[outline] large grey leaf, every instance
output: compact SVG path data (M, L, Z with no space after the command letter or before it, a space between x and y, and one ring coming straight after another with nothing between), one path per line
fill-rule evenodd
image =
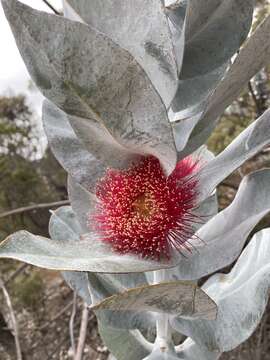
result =
M208 111L208 113L212 111L215 112L216 116L223 112L223 111L238 95L241 90L246 84L250 78L251 78L264 66L268 64L270 51L270 42L267 35L270 27L270 17L267 17L258 27L245 44L238 55L226 76L215 91L211 99ZM222 106L222 111L219 110ZM218 108L215 109L217 104Z
M240 134L225 150L214 159L206 164L202 169L199 175L200 183L200 199L205 199L214 190L217 185L244 162L256 154L265 146L270 143L270 110L268 110L258 119Z
M131 53L146 72L161 96L166 106L169 106L175 94L177 88L178 72L181 67L181 52L184 46L176 48L180 54L175 53L172 41L172 37L164 11L161 0L139 0L135 1L117 0L108 0L104 2L97 0L64 0L64 11L65 15L77 20L81 18L87 23L108 36L114 41L122 47L126 49Z
M172 131L167 116L166 109L155 89L144 71L131 55L103 34L84 24L37 11L15 0L4 0L2 4L14 34L20 52L33 79L43 94L68 114L98 122L105 127L118 142L132 151L142 154L151 154L159 158L164 167L169 173L175 168L176 154Z
M207 0L203 2L199 0L189 0L187 12L186 37L184 60L180 78L184 79L208 73L226 63L238 49L248 34L252 22L253 6L253 0Z
M130 153L124 150L120 151L110 144L105 136L96 137L92 144L93 148L92 154L86 150L84 146L74 132L68 121L68 117L65 113L52 103L48 101L44 101L43 106L43 125L51 148L56 158L64 168L78 183L83 185L88 190L94 191L97 180L103 176L106 170L107 164L110 160L118 167L126 167L135 158ZM110 156L108 156L108 149L111 151ZM95 151L100 151L98 156ZM104 146L100 146L102 142ZM105 157L107 160L105 163Z
M193 232L198 231L200 227L208 221L218 213L218 201L216 191L212 190L209 194L210 195L202 200L197 200L198 205L194 210L193 208L193 212L197 217L197 221L192 224ZM207 146L203 145L192 154L192 156L195 161L199 161L199 166L202 168L213 161L215 159L215 155L209 150L208 150ZM199 190L201 193L201 183L199 180Z
M96 166L99 166L99 163L105 164L101 168L108 167L112 167L118 169L125 169L132 164L142 156L136 154L132 151L118 143L104 127L97 122L87 119L69 115L67 117L70 124L78 137L83 143L84 146L97 161Z
M214 217L198 230L197 234L198 238L191 241L197 249L193 254L187 258L181 258L176 274L179 280L191 280L200 278L232 263L239 255L250 232L258 222L270 209L270 193L269 189L270 179L270 170L262 170L245 177L240 185L237 195L231 205Z
M194 210L195 215L198 216L198 222L194 224L193 223L193 228L197 231L212 218L217 215L218 211L218 200L216 191L214 191L210 196L201 202L199 206L195 209Z
M199 166L202 166L207 164L212 161L215 157L214 153L210 151L206 145L203 145L195 151L194 152L192 155L192 157L195 161L198 160L199 162Z
M88 275L86 272L70 271L62 271L61 273L64 279L73 291L81 297L89 307L93 302L92 299L91 291L91 287L88 280Z
M57 159L64 168L67 171L81 184L87 188L93 188L93 178L100 176L104 170L101 163L97 163L94 158L84 147L75 134L68 122L67 117L63 111L61 111L51 103L45 101L43 104L43 125L52 151Z
M179 74L181 71L183 61L185 46L185 34L186 18L187 0L182 1L178 1L173 4L165 0L164 2L165 6L165 10L168 17L168 21L172 36L172 40L176 56ZM179 83L178 86L179 88Z
M94 306L95 305L110 296L126 290L135 286L141 286L146 284L146 279L144 273L132 274L97 274L89 273L89 278ZM156 318L155 314L148 312L142 312L138 309L134 311L124 311L104 310L95 312L100 322L101 321L103 326L106 326L119 329L137 329L153 333L155 328Z
M190 111L183 111L185 112L184 116L182 112L178 113L174 113L172 109L170 109L168 113L172 128L175 142L177 151L178 151L178 160L181 160L183 158L182 153L182 151L185 147L189 139L191 133L198 122L201 118L202 114L202 111L197 114L191 115Z
M213 94L209 97L207 109L191 134L187 147L183 152L182 157L194 151L198 147L205 142L218 122L218 118L232 102L234 100L239 96L244 87L248 82L261 68L269 63L270 55L270 39L268 35L270 31L270 16L268 16L246 42L239 54L222 80L218 85Z
M180 258L175 254L170 261L158 262L141 258L134 255L121 255L113 251L111 247L100 240L96 233L89 233L83 236L78 246L77 240L64 244L41 236L34 235L26 231L19 231L9 236L0 246L0 258L11 258L44 268L55 270L78 271L109 273L132 273L156 270L174 266ZM56 223L59 220L55 219Z
M207 347L210 350L227 351L231 350L247 339L254 331L259 323L268 302L269 291L270 287L270 229L265 229L255 235L240 257L236 264L229 274L217 274L211 277L203 287L206 292L217 301L219 311L217 319L211 322L203 320L187 320L174 317L171 322L176 329L192 337L199 345Z
M100 311L95 311L97 318L101 321L104 326L120 330L138 330L148 334L153 337L155 333L156 321L156 314L151 312L133 311L121 311L105 310Z
M126 291L112 296L93 306L93 310L98 310L98 311L106 309L117 311L122 311L131 310L150 311L169 314L175 314L192 317L205 317L209 319L213 319L216 318L217 309L215 304L209 297L205 296L204 292L194 284L180 281L173 282L150 285L130 289Z
M98 201L95 195L91 193L81 186L70 176L68 178L68 196L70 200L72 209L74 212L81 226L83 233L87 232L92 229L93 231L94 227L91 224L90 218L95 210Z
M188 3L185 26L185 52L178 90L176 95L172 104L172 108L177 114L179 120L183 120L189 110L189 117L202 111L206 106L205 101L214 89L223 76L229 64L231 57L239 48L243 41L246 37L250 28L253 9L253 0L208 0L204 1L196 0L190 0ZM181 0L179 6L175 5L171 11L175 23L183 24L183 6Z
M144 273L138 273L134 274L96 274L97 277L107 291L109 295L109 296L114 294L128 290L128 289L140 286L146 285L147 283L146 277Z
M208 73L199 76L195 76L189 79L179 80L179 84L177 92L172 104L171 110L174 111L175 126L180 133L181 127L185 122L192 122L192 118L201 113L206 108L207 104L207 99L212 93L223 76L228 68L228 64L225 63ZM190 125L191 131L198 121L198 119L194 124Z
M53 216L58 218L58 226L61 227L60 231L52 231L52 239L60 242L64 247L66 242L73 241L79 241L79 235L81 231L81 228L74 214L69 207L61 207L55 211ZM83 298L88 305L92 305L92 296L90 290L90 286L88 279L88 274L84 272L62 271L62 275L65 280L68 284L79 296ZM49 232L52 226L52 222L50 222L49 227Z
M102 322L99 322L98 326L100 334L104 342L108 348L117 359L118 360L127 360L127 355L129 360L140 360L150 354L153 348L153 345L147 341L145 339L138 330L122 330L111 328L107 326L103 326Z
M176 347L178 357L182 360L216 360L220 358L221 355L222 354L216 351L211 352L206 349L205 347L201 347L195 343L192 339L189 338L184 341L184 343Z

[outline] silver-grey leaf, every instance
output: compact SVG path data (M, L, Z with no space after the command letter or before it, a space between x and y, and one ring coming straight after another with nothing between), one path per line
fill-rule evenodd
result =
M201 118L203 112L196 113L197 109L196 110L194 116L190 111L178 113L174 113L171 108L168 113L172 128L175 142L178 153L178 160L183 159L182 151L185 147L194 128L198 122Z
M151 336L154 336L155 332L156 324L156 314L151 312L133 311L121 311L105 310L100 311L96 311L95 313L99 321L101 321L104 326L112 328L119 330L138 330Z
M79 222L84 233L94 229L91 222L91 216L95 211L98 200L94 194L88 191L77 183L70 175L68 178L68 196L70 200L72 209L74 212Z
M198 222L194 224L193 223L193 228L197 231L212 218L217 215L218 211L218 203L217 194L215 190L210 196L201 202L199 206L195 209L194 210L195 215L198 217Z
M207 347L210 350L217 350L222 352L231 350L247 339L251 335L258 325L267 305L270 286L270 229L264 229L255 235L249 244L242 253L236 264L229 274L216 274L207 281L203 288L217 302L219 310L217 319L211 322L203 320L187 320L174 317L171 323L177 330L189 335L201 346Z
M207 99L212 93L223 76L228 67L227 63L206 74L183 80L179 80L178 90L173 102L170 110L173 114L173 122L172 124L174 133L183 134L183 138L180 144L176 143L178 151L181 151L185 146L192 131L202 116L203 112L207 106Z
M248 34L252 22L253 6L253 0L207 0L203 2L199 0L189 0L187 14L185 54L180 78L185 79L208 73L226 63L239 48Z
M97 274L89 273L89 280L91 288L91 293L93 300L93 305L95 305L106 298L112 295L136 286L141 286L146 284L146 279L144 273L132 274ZM120 329L140 329L138 330L154 333L156 320L155 314L148 312L141 312L139 309L135 311L121 311L107 310L97 311L96 314L103 326Z
M50 239L32 234L26 231L19 231L9 236L0 246L0 258L10 258L25 262L33 265L54 270L79 271L109 273L132 273L150 271L172 267L179 261L179 257L176 253L170 261L165 261L158 262L141 258L135 255L122 255L117 253L107 244L100 240L98 235L94 233L85 234L81 239L79 244L75 241L63 244Z
M103 326L102 322L99 322L98 326L100 335L107 347L118 360L127 360L127 353L129 360L135 360L142 359L151 353L153 345L147 341L145 339L138 330L122 330L111 328L107 326Z
M216 186L243 163L257 153L270 142L270 110L267 110L264 114L247 128L220 154L214 159L206 164L202 169L199 175L200 183L200 199L205 199L214 190Z
M156 324L156 314L151 312L144 312L139 310L137 311L123 311L105 310L100 311L94 311L98 319L104 326L120 330L138 330L149 335L154 336L155 332Z
M179 357L179 359L184 360L216 360L220 358L221 355L222 354L216 351L208 351L205 347L201 347L195 343L192 339L188 338L180 345L176 347L177 353Z
M78 139L68 121L67 115L63 111L59 109L52 103L45 101L43 105L43 125L52 151L57 159L64 168L78 183L83 185L87 189L94 191L96 181L105 173L105 164L97 159L87 151L79 139Z
M87 132L87 143L84 144L79 140L70 124L69 120L75 118L66 114L51 102L45 100L43 104L43 114L42 119L44 128L51 148L56 158L65 169L76 181L90 191L94 192L96 183L105 173L108 166L114 167L120 169L128 168L138 157L128 151L123 147L116 143L112 137L108 135L105 129L103 131L98 123L92 122L88 122L90 131Z
M223 76L230 62L231 57L238 49L248 34L251 24L253 8L253 0L208 0L204 1L196 0L191 0L188 2L185 26L185 53L182 71L180 75L180 81L177 93L172 104L172 108L178 115L178 120L182 120L189 109L189 117L202 111L206 105L206 100ZM176 3L171 11L175 23L183 24L183 12L182 8L187 5L180 0L178 8Z
M236 98L243 87L245 86L249 79L253 77L263 66L267 65L270 51L270 43L267 35L270 25L270 17L267 17L258 27L253 34L252 34L243 47L233 63L226 76L215 91L211 99L208 112L212 111L215 112L216 116L223 112L226 107ZM219 106L214 111L215 105ZM220 109L222 106L222 112ZM212 114L211 117L215 117Z
M73 291L77 293L85 302L89 307L92 303L91 289L89 284L88 281L88 275L86 272L62 271L61 273L64 279Z
M94 305L92 309L96 311L100 311L105 309L117 311L127 311L131 310L136 311L149 311L170 314L176 314L191 317L205 317L209 319L213 319L216 318L217 309L215 303L200 290L195 284L181 281L147 285L140 287L128 289L127 291L114 295L105 299L99 303Z
M183 51L183 47L178 47L174 50L172 41L172 37L161 0L139 0L135 1L117 0L108 0L104 3L97 0L64 0L64 11L65 15L77 20L81 18L91 26L105 34L122 47L126 49L131 53L146 72L161 96L166 106L169 106L175 94L177 88L178 76L181 66L181 51ZM179 57L175 50L180 53Z
M128 148L132 152L143 154L150 154L158 157L168 174L174 169L176 161L176 153L172 130L167 117L166 109L159 95L144 71L131 55L103 34L84 24L37 11L15 0L4 0L2 4L14 34L19 50L34 81L43 94L68 114L98 122L123 146Z
M178 71L180 75L184 56L185 44L185 37L186 15L186 9L187 7L186 0L182 1L177 1L177 4L170 4L165 0L165 10L168 17L168 21L172 36L172 40L175 52L178 67Z
M206 141L209 136L218 122L218 118L232 102L234 100L239 96L244 87L248 82L261 68L269 63L270 55L270 39L268 35L270 31L270 16L268 16L255 31L246 42L239 54L224 77L208 100L208 105L206 110L201 119L193 130L186 149L184 149L182 157L192 152Z
M270 179L270 170L267 169L255 172L245 177L241 183L237 194L231 205L214 217L203 226L199 230L196 235L199 237L191 242L196 249L188 258L181 258L176 274L179 280L192 280L200 278L232 263L239 255L243 247L248 236L254 227L270 210L270 193L269 189Z
M127 290L130 288L146 285L147 283L146 274L142 273L122 274L99 274L101 273L94 274L95 279L91 277L94 275L89 272L89 278L92 286L95 291L94 298L95 296L95 304L96 304L108 297L119 293Z
M74 21L79 21L77 22L85 23L85 22L81 16L80 16L78 12L76 12L74 8L71 6L67 0L62 0L63 6L63 12L65 17Z
M56 241L60 241L64 247L65 242L72 241L79 241L79 235L81 228L70 207L62 207L54 211L54 217L57 217L58 219L57 223L62 227L56 232L53 225L50 221L49 230L51 233L52 239ZM79 296L83 298L88 305L92 305L92 296L90 290L90 286L88 279L88 274L84 272L62 271L62 275L65 280L68 284Z
M125 169L128 167L141 157L137 153L137 155L132 151L118 143L104 127L97 122L93 121L89 121L89 119L81 118L74 116L68 115L68 120L70 124L75 132L78 138L81 140L85 147L90 153L97 161L97 167L101 161L105 166L114 168L119 169Z

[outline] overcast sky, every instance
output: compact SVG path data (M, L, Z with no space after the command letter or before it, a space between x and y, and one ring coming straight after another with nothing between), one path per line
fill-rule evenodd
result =
M12 94L25 93L28 95L29 101L40 114L40 112L42 97L38 92L29 92L28 90L30 77L18 51L12 34L8 24L5 18L1 4L0 5L0 44L2 49L0 59L0 96ZM49 8L44 3L42 0L20 0L20 1L37 9L51 12ZM60 9L62 1L60 0L48 0L55 8Z

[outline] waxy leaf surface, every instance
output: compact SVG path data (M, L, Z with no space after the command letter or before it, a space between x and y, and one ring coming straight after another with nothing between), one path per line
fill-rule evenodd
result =
M270 56L270 39L268 35L270 31L270 16L268 16L258 27L246 42L245 44L224 77L220 82L211 96L207 100L208 104L205 112L192 132L186 147L183 151L181 158L192 152L203 144L209 136L218 122L219 117L232 102L234 100L240 95L244 87L252 77L256 75L262 67L266 66L269 62Z
M182 69L177 93L171 107L177 115L178 120L189 119L203 110L206 105L206 100L223 76L229 65L232 55L236 53L242 43L248 34L251 24L253 9L253 0L208 0L204 1L196 0L189 0L189 2L181 1L171 5L170 16L173 20L174 24L178 24L181 28L185 17L185 49ZM182 124L178 123L178 129ZM183 8L187 8L185 13Z
M161 1L151 0L139 0L135 1L117 0L108 0L104 2L97 0L64 0L64 12L66 16L76 20L81 19L99 31L105 34L122 47L131 53L146 72L161 96L166 106L170 105L177 89L178 77L178 73L181 67L181 54L178 57L177 50L181 52L181 49L174 49L172 38L167 18L164 12L164 8Z
M68 114L96 122L105 127L110 134L123 146L128 148L132 152L142 154L151 154L159 158L165 169L169 173L173 170L176 162L176 152L171 128L167 116L166 109L159 95L144 71L131 54L116 44L102 33L84 24L60 17L39 12L15 0L4 0L2 4L12 29L19 49L32 78L43 94Z
M195 285L191 283L179 282L169 282L130 289L122 293L115 295L104 300L101 303L94 305L93 310L99 310L108 309L118 311L132 310L149 311L171 314L178 314L184 316L190 316L211 318L215 318L217 310L214 302L199 288Z
M205 348L200 346L195 343L192 339L188 338L181 345L177 346L177 352L179 359L184 360L216 360L220 358L221 354L220 352L214 351L210 351Z
M246 176L241 183L237 194L231 205L219 213L198 230L197 234L197 238L192 241L193 246L197 249L187 258L181 258L179 262L177 276L179 280L192 280L200 278L230 264L239 256L248 236L257 223L270 211L270 195L269 191L270 175L270 170L265 169Z
M206 164L202 169L199 175L200 183L200 199L203 199L208 196L215 188L222 181L245 162L261 150L270 143L270 110L266 110L264 114L246 129L221 153L217 157Z
M51 102L45 100L43 104L43 112L42 116L43 126L45 131L51 148L55 156L63 167L74 177L78 183L83 185L86 189L94 191L96 182L103 176L108 166L119 169L126 168L132 164L138 157L129 151L114 140L112 136L98 123L68 115ZM75 123L86 124L86 128L81 137L77 136L70 124Z
M219 310L218 315L216 320L212 321L192 319L188 320L174 317L171 322L172 326L179 331L187 335L192 337L199 346L206 347L211 351L216 350L222 352L231 350L247 339L255 330L259 323L267 305L270 286L270 265L269 261L270 253L270 229L264 229L255 235L243 252L235 265L229 274L216 274L207 281L203 288L216 302Z
M76 240L78 235L74 233L70 241L64 243L43 237L34 235L26 231L20 231L11 235L4 241L0 244L0 257L5 258L13 258L37 266L54 270L81 271L90 272L113 273L132 273L156 270L174 266L178 260L177 254L169 261L158 262L140 258L139 256L131 255L120 255L112 250L110 246L101 241L96 233L89 233L81 236L79 242ZM64 239L66 236L70 236L70 226L57 216L52 216L50 224L50 232L52 237L60 236Z
M151 353L153 346L150 342L146 341L145 339L138 330L122 330L111 328L107 326L103 326L100 321L98 326L100 335L103 340L108 348L117 359L118 360L127 360L127 353L130 360L135 360L142 359Z

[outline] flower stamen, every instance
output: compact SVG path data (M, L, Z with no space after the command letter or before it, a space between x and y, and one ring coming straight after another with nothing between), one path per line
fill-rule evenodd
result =
M180 252L184 249L191 253L192 247L189 240L194 233L192 224L198 222L198 216L192 212L196 208L198 181L196 175L198 168L198 162L189 157L179 162L171 175L166 177L159 162L156 158L150 156L144 158L137 164L126 170L121 170L108 169L104 177L97 183L96 194L99 201L94 216L88 220L92 220L103 241L110 243L114 250L120 253L134 253L144 257L159 260L163 258L170 259L172 248L176 249Z

